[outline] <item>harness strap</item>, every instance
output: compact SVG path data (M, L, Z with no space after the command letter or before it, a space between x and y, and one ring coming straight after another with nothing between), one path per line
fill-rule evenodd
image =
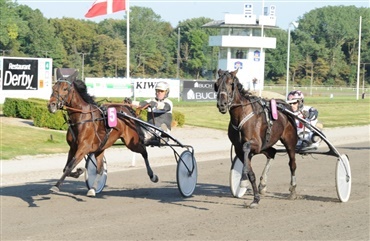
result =
M236 126L231 123L231 125L233 128L234 129L238 131L240 131L242 127L254 114L254 112L251 112L251 113L244 117L242 121L239 123L238 127Z
M272 130L273 121L271 120L269 111L271 111L270 105L269 105L270 103L265 101L261 99L260 98L260 102L263 108L265 114L267 125L266 138L265 143L268 143L270 140L270 138Z
M70 126L72 126L86 123L91 122L102 121L106 119L104 118L95 118L97 119L92 119L79 122L75 123L69 123Z

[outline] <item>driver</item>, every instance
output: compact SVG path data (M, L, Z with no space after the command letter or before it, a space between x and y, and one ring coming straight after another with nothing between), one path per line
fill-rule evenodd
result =
M166 133L170 133L171 128L172 118L173 103L168 97L170 90L169 85L166 81L161 81L156 84L155 89L155 98L148 99L140 102L132 103L133 105L137 105L141 107L144 107L150 104L150 108L147 109L147 122L157 127L158 127ZM155 136L150 135L149 133L145 131L145 143L152 141L153 137L155 140ZM162 133L156 133L160 135Z
M294 90L289 93L287 97L287 101L290 105L294 113L295 113L300 117L304 119L309 122L312 126L316 126L317 128L322 129L322 125L318 121L318 110L310 106L304 106L304 96L302 92L298 90ZM296 150L302 151L315 150L317 149L320 143L320 138L307 128L298 120L296 118L297 132L299 138L297 143Z

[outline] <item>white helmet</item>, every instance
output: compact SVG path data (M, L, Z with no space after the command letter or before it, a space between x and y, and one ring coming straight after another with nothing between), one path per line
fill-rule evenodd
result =
M303 107L304 101L304 96L302 92L298 90L293 90L295 91L291 91L288 95L287 98L287 102L290 103L294 103L298 102L300 111Z
M167 98L169 94L170 90L168 83L164 81L160 81L159 83L158 81L155 87L155 90L161 90L166 91L166 93L165 97Z

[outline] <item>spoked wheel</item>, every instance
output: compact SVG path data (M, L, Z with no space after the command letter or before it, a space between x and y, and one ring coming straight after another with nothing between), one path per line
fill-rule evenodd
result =
M85 174L85 182L88 189L89 190L94 186L94 182L97 177L97 161L94 154L89 154L86 159L86 163L85 165L86 169ZM98 181L97 181L95 193L100 193L104 188L106 183L107 177L107 165L105 157L103 159L103 173Z
M193 193L194 192L197 181L197 168L196 161L194 156L190 151L186 150L180 156L177 166L177 182L178 188L182 196L186 197L190 197Z
M235 156L231 167L230 176L230 188L231 192L234 197L239 198L243 196L246 193L247 189L246 187L240 187L241 180L243 169L243 164L241 160L236 156Z
M348 155L343 154L339 156L336 167L336 187L338 198L339 198L341 202L347 202L349 199L351 191L351 172L349 160L347 156Z

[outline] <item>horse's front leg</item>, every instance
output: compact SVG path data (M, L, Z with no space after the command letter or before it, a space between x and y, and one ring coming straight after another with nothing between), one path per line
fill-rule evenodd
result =
M50 191L56 193L58 193L60 191L60 187L63 182L64 181L66 177L70 175L72 170L73 170L75 161L77 159L74 157L70 160L69 160L63 170L63 173L61 177L54 186L50 188Z
M251 183L253 191L254 197L253 201L252 202L249 206L251 208L255 208L257 207L260 200L260 196L257 189L255 174L254 173L251 164L251 144L249 141L243 144L244 160L244 164L242 178L243 179L242 182L246 180L244 179L249 179L249 180Z
M51 192L56 192L56 193L60 191L60 187L63 182L67 176L70 176L72 171L78 164L81 160L82 160L83 156L80 152L80 154L76 153L76 155L70 160L67 161L67 164L64 169L63 174L56 184L51 188L50 189Z
M66 176L72 177L77 179L78 178L85 172L85 168L77 168L76 172L75 170L74 172L72 168L71 172ZM74 151L74 152L68 155L68 159L71 160L73 160L73 158L76 154L76 151ZM68 166L70 162L67 162L67 163L64 169L63 168L63 172L65 172L67 167Z
M74 142L71 134L70 131L68 131L67 136L67 143L69 144L70 148L69 153L68 151L68 156L66 164L63 170L63 174L66 170L68 165L72 162L73 158L76 154L77 150L77 146L78 147L75 141ZM84 173L84 169L78 168L76 172L71 171L71 173L67 175L71 177L77 178L82 174Z

